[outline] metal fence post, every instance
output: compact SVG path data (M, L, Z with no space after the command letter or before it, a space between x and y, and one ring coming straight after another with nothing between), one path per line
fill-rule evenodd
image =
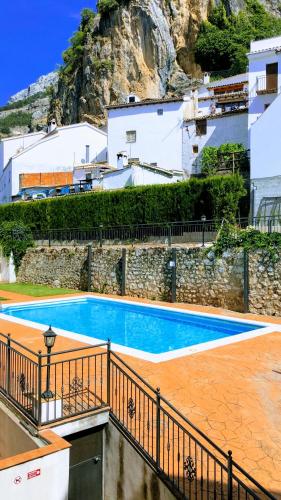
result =
M92 244L90 244L88 245L87 264L87 290L90 292L92 288L92 272L91 274L92 268L92 253L93 255L92 248Z
M268 233L271 234L272 232L272 220L270 217L268 220Z
M41 425L41 421L42 405L41 399L42 391L42 352L40 349L38 352L38 393L37 397L38 401L38 425Z
M172 229L170 224L168 227L168 246L171 247L172 241Z
M233 496L233 467L232 452L230 449L228 452L228 494L227 496L228 500L232 500Z
M176 287L177 267L177 255L176 248L173 248L172 251L172 256L171 281L172 279L171 288L171 302L174 303L176 302Z
M121 295L124 296L126 295L126 283L127 265L127 250L128 249L124 248L122 250L122 272L121 291Z
M12 335L8 334L7 343L7 351L6 356L7 354L6 363L6 390L9 395L10 393L10 377L11 373L10 366L10 358L11 350L10 352L11 346L11 336Z
M48 246L51 247L51 232L49 229L48 234Z
M161 416L161 397L160 390L159 386L156 390L156 402L157 406L156 423L156 463L158 470L160 467L160 438L161 432L160 434Z
M111 371L110 367L111 361L111 341L112 340L108 339L107 350L107 403L110 407L110 390L111 386L110 381Z
M249 311L249 256L247 250L244 249L243 258L244 279L243 293L244 313L248 313Z
M101 249L103 245L103 226L104 225L100 224L99 229L99 245Z

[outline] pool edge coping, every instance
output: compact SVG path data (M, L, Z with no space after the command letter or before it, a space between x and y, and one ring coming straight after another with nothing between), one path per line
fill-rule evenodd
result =
M123 299L108 297L85 293L75 296L71 296L55 298L47 298L40 300L33 300L21 302L15 302L6 304L2 304L2 308L0 314L0 319L18 324L39 330L48 328L50 326L43 324L11 316L5 315L4 310L10 307L26 306L30 305L37 306L48 303L63 302L80 301L88 298L139 306L192 315L214 318L221 320L223 319L234 322L261 326L261 328L248 332L241 333L215 340L173 350L158 354L151 353L130 347L123 346L119 344L111 343L112 349L118 353L123 354L154 363L159 363L195 354L216 348L221 347L245 340L250 340L256 337L276 332L281 332L281 325L273 323L246 319L223 315L177 308L169 306L146 303ZM52 327L58 335L80 342L86 343L93 346L105 341L56 327Z

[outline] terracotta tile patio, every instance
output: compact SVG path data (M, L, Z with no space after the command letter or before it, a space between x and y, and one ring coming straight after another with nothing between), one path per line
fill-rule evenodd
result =
M127 362L155 387L160 386L162 394L224 450L232 449L234 459L262 484L281 499L281 427L280 423L281 407L281 333L276 332L270 334L169 361L156 364L125 356ZM0 332L11 333L13 338L36 350L43 347L42 332L10 322L0 320ZM192 306L185 304L172 305L174 307L271 322L280 325L281 319L270 317L240 314L210 307ZM56 343L56 350L71 348L79 343L60 336ZM29 297L1 291L1 296L13 301L36 300ZM126 300L137 300L126 297Z

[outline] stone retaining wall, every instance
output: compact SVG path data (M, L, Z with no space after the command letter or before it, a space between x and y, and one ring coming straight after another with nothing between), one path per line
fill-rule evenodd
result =
M216 258L212 250L178 247L173 249L165 247L137 248L127 248L125 260L121 248L93 248L90 269L87 254L87 247L68 247L61 248L37 248L29 250L22 262L18 276L18 281L51 285L86 290L90 283L92 291L110 294L121 294L123 281L125 275L125 291L128 296L170 301L172 294L172 269L170 264L176 251L176 278L175 282L177 302L216 306L237 311L244 311L244 264L243 251L224 252L221 258ZM279 284L281 276L281 252L272 259L264 252L259 251L249 254L249 312L274 315L281 315L281 288Z
M18 273L17 280L24 283L45 284L51 286L87 290L87 247L59 248L40 248L36 247L29 250L23 259Z

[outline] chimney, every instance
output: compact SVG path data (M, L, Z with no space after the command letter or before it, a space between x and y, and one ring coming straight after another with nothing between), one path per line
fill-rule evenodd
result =
M210 83L210 73L206 72L204 74L203 80L203 84L207 85L208 84Z
M117 154L117 169L120 170L128 166L128 156L126 151L121 151L121 152Z
M127 103L133 103L140 102L140 98L137 95L133 94L129 94L127 97Z
M57 128L56 120L54 119L53 119L49 122L48 127L48 133L52 132L53 131Z

